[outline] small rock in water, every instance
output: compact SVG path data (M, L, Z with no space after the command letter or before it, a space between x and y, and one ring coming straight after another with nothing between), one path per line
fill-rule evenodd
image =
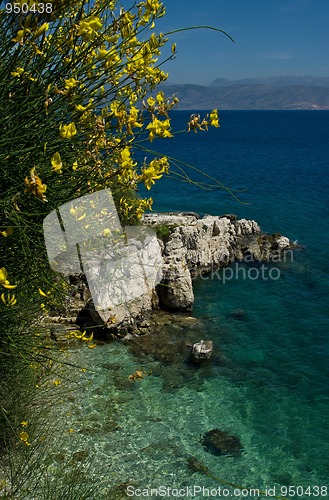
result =
M229 435L222 431L218 429L212 429L204 434L201 440L201 443L204 447L206 451L219 456L223 454L236 457L241 455L241 452L243 448L239 438Z
M199 362L204 360L208 360L211 358L213 350L213 342L210 340L200 340L200 341L194 344L193 343L192 349L191 356L194 361Z
M284 248L288 248L291 246L291 242L290 242L289 238L288 238L284 236L281 236L277 238L276 242L279 250L286 249Z
M228 317L232 319L234 319L240 321L247 321L248 318L246 313L245 311L241 309L237 309L230 313Z

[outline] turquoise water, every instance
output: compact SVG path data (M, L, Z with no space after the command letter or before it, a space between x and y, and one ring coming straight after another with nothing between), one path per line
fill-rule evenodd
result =
M193 314L197 319L165 326L163 332L154 332L154 342L130 345L118 342L100 345L94 350L83 349L73 352L81 364L95 369L84 374L88 383L75 399L64 405L65 425L74 429L67 442L65 452L86 451L100 488L95 498L124 498L127 485L141 488L203 486L216 488L221 484L191 466L191 456L199 461L217 478L243 486L263 489L276 486L278 495L283 494L282 486L326 486L329 474L328 386L329 362L328 265L329 224L328 168L329 112L274 112L225 112L221 113L221 128L204 133L183 135L162 145L164 151L207 172L229 186L249 189L240 195L240 200L251 204L240 204L222 191L204 191L187 184L174 188L170 179L154 189L155 210L189 210L209 214L234 213L241 217L256 219L264 231L282 233L302 245L291 260L274 264L280 272L279 279L231 279L223 283L223 271L212 279L194 280L195 302ZM203 434L215 427L240 438L244 451L240 457L216 456L206 451L200 441ZM203 338L214 340L215 354L212 364L197 369L188 363L188 349L185 344ZM175 112L174 127L180 130L188 117L187 112ZM129 383L128 376L142 367L147 371L142 381ZM299 498L310 498L302 489Z

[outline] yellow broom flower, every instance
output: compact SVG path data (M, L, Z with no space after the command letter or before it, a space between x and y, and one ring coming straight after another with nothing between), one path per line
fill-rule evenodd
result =
M62 163L60 154L57 151L52 157L51 159L52 171L57 173L60 174L62 173L62 169L63 165Z
M59 128L60 134L61 137L65 139L70 139L77 134L77 130L74 122L72 122L68 124L67 125L61 124Z
M10 284L7 278L8 274L6 268L2 267L4 268L0 268L0 283L4 288L8 289L12 289L16 288L17 285L10 285Z

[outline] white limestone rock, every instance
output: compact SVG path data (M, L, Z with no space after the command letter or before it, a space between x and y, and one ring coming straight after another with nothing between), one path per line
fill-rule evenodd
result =
M158 287L158 290L160 305L166 309L172 310L187 311L191 310L194 301L194 297L191 274L188 268L185 258L184 252L182 249L169 256L164 257L163 274L163 278L161 283Z
M133 323L156 305L155 296L159 299L160 307L170 310L191 311L194 299L191 273L196 274L225 266L237 259L242 260L248 253L253 259L264 260L270 258L273 252L283 252L292 245L289 239L280 235L267 236L262 233L256 221L244 219L236 220L236 216L206 216L201 218L195 213L163 214L152 213L144 215L142 219L143 226L155 228L167 225L169 234L161 241L143 240L142 244L130 237L131 244L135 245L136 259L128 258L126 267L122 259L122 274L127 276L128 268L132 279L127 281L127 286L120 289L122 300L115 296L119 290L112 290L110 285L105 290L108 307L103 310L92 309L94 319L108 327L118 327ZM151 270L155 268L162 268L162 281L157 287L145 273L139 273L139 257L148 262ZM97 266L90 271L96 275L102 276ZM153 261L153 255L158 255L158 261ZM156 251L155 244L160 246L160 251ZM129 298L134 300L124 300L125 294ZM149 249L144 242L148 241ZM102 296L100 301L104 302Z
M209 340L200 340L200 341L194 344L193 343L191 355L192 359L196 362L200 362L205 360L209 360L211 358L213 350L213 341Z
M284 236L281 236L276 239L276 242L279 250L283 250L291 246L290 239Z

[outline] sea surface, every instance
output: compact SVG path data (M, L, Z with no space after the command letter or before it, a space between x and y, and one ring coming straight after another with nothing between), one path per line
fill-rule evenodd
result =
M97 482L96 499L128 498L127 487L144 489L164 487L181 489L196 486L211 488L227 488L232 499L246 497L248 492L226 484L231 483L242 488L255 488L288 497L287 490L297 498L328 498L329 456L329 286L328 279L329 215L329 111L224 111L219 113L221 127L198 133L180 134L176 138L151 143L153 148L206 173L208 178L181 163L171 169L181 173L180 167L196 182L208 184L205 189L190 182L171 179L159 182L150 193L154 199L154 211L193 211L202 214L235 214L240 218L255 219L266 233L279 232L300 244L298 250L285 261L268 264L268 274L262 278L257 263L242 263L240 273L221 273L194 281L195 303L192 315L196 320L187 317L177 324L167 325L161 333L154 332L154 342L147 346L114 341L91 350L81 349L77 355L80 365L87 367L83 389L63 405L61 423L72 431L62 450L68 455L79 451L92 462L92 476ZM204 448L202 440L203 433L216 428L238 438L243 448L241 456L215 455ZM189 363L185 343L205 338L213 340L215 354L212 364L197 369ZM185 130L190 113L177 111L173 115L173 130ZM233 189L237 199L226 190L208 187L215 182L210 177ZM141 381L130 382L127 376L142 368L145 372ZM154 491L148 498L160 498ZM204 498L200 491L193 498Z

